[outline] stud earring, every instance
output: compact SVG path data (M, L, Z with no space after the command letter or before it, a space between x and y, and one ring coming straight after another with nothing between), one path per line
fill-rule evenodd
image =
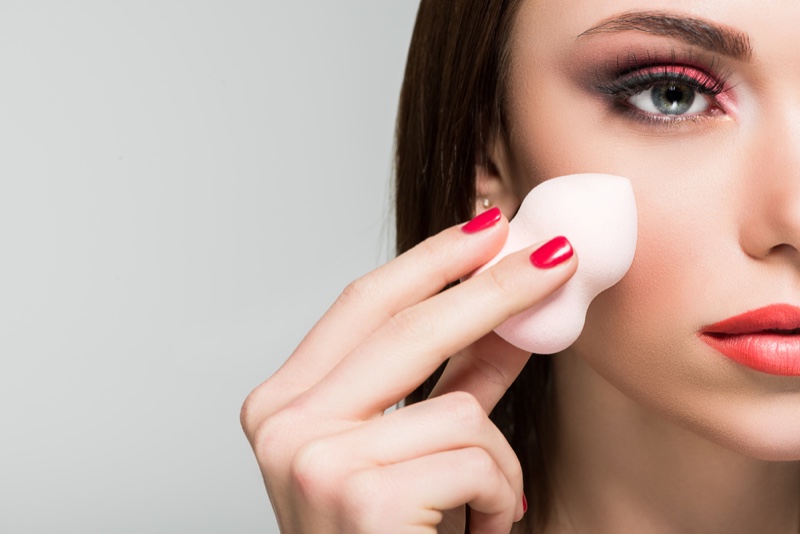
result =
M488 209L492 204L489 198L488 197L484 197L482 200L482 205L484 209Z

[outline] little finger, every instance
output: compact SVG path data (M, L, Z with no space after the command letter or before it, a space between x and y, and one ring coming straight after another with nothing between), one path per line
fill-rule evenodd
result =
M387 525L409 527L436 526L442 521L444 511L468 504L475 513L476 520L471 523L471 533L509 533L513 523L523 516L522 504L488 453L477 446L437 453L400 463L356 472L345 483L342 497L348 501L343 506L352 511L363 531L385 532Z

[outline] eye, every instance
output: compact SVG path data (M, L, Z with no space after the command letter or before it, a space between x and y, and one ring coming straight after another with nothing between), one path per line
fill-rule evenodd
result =
M663 65L628 68L623 72L615 75L607 82L596 87L600 92L609 95L613 110L630 118L661 122L671 122L726 113L718 101L718 96L725 90L727 77L709 73L696 67L669 64Z
M678 116L699 114L709 110L711 106L707 96L700 93L693 87L686 83L676 82L660 83L626 99L630 105L645 112L656 115Z

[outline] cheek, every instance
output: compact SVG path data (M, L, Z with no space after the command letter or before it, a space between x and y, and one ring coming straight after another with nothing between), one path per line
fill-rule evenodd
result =
M700 166L691 174L660 166L660 173L646 164L634 170L628 162L625 166L634 185L639 215L639 229L636 254L630 269L620 282L597 297L590 307L584 332L575 347L576 352L602 375L637 397L661 391L660 396L677 396L671 401L678 402L687 384L702 386L702 365L708 363L685 357L698 349L697 329L714 321L719 311L719 296L729 292L727 277L721 276L736 244L735 228L731 217L729 199L720 199L710 184L720 183L723 179ZM659 161L659 154L650 153L650 161Z
M640 392L667 391L675 389L664 387L664 383L679 379L691 379L690 367L675 356L686 351L695 340L694 333L703 310L695 292L702 282L695 267L696 248L686 245L688 234L694 230L677 224L669 209L665 210L643 199L639 202L640 220L636 255L629 271L620 282L597 297L590 306L583 333L573 347L574 352L608 380L635 397L641 397Z
M538 110L526 109L522 115L529 128L521 128L513 151L520 156L515 163L523 194L541 181L561 175L583 172L602 172L631 178L639 212L639 233L636 256L629 272L618 284L596 297L588 311L586 328L572 349L601 375L632 396L642 399L659 390L658 405L671 396L674 403L684 401L686 384L699 385L698 363L679 356L697 348L696 329L712 320L717 308L714 298L720 289L720 267L736 248L735 214L739 200L733 196L733 165L718 136L661 134L624 124L620 119L610 119L590 106L553 106ZM576 96L562 91L568 101Z
M608 300L605 312L624 313L626 318L664 317L667 312L684 321L696 305L698 292L708 291L710 278L736 249L736 214L747 199L737 198L735 150L732 144L725 141L727 124L700 133L690 124L679 133L671 128L650 128L610 114L603 105L568 85L546 78L537 84L535 93L520 99L514 107L515 125L511 148L516 186L520 199L541 182L562 175L593 172L620 175L631 179L639 213L639 233L636 256L629 272L623 280L596 300L595 309ZM535 105L544 101L549 105Z
M639 216L639 231L635 258L629 271L619 283L599 296L590 306L584 335L593 347L606 347L593 357L587 352L587 358L610 366L618 363L619 358L606 359L610 352L626 360L626 365L654 366L653 380L663 380L667 375L658 370L679 374L681 380L697 381L699 362L681 360L679 355L698 348L696 331L704 325L719 319L721 300L731 293L730 276L724 276L742 257L737 242L736 215L739 200L731 195L734 179L724 158L710 158L702 146L676 152L684 154L680 164L670 162L676 142L662 150L653 149L624 154L614 169L625 168L634 186Z
M664 331L671 324L693 329L701 326L708 310L702 295L715 284L714 275L719 270L724 240L733 241L733 232L714 197L700 187L692 188L678 182L675 176L661 176L633 178L639 216L639 229L636 253L631 269L619 283L604 293L595 307L605 313L610 308L618 308L631 320L647 324L649 331Z

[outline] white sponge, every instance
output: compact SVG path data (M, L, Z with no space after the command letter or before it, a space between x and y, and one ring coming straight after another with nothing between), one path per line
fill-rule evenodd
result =
M511 222L508 239L500 253L476 272L486 269L507 255L537 243L562 235L570 241L578 257L578 271L564 286L532 308L514 316L499 326L495 331L510 343L532 353L551 354L565 349L577 339L583 328L589 304L599 293L617 283L628 270L633 260L637 237L637 215L632 186L627 178L603 174L577 174L547 180L535 188L528 194Z

